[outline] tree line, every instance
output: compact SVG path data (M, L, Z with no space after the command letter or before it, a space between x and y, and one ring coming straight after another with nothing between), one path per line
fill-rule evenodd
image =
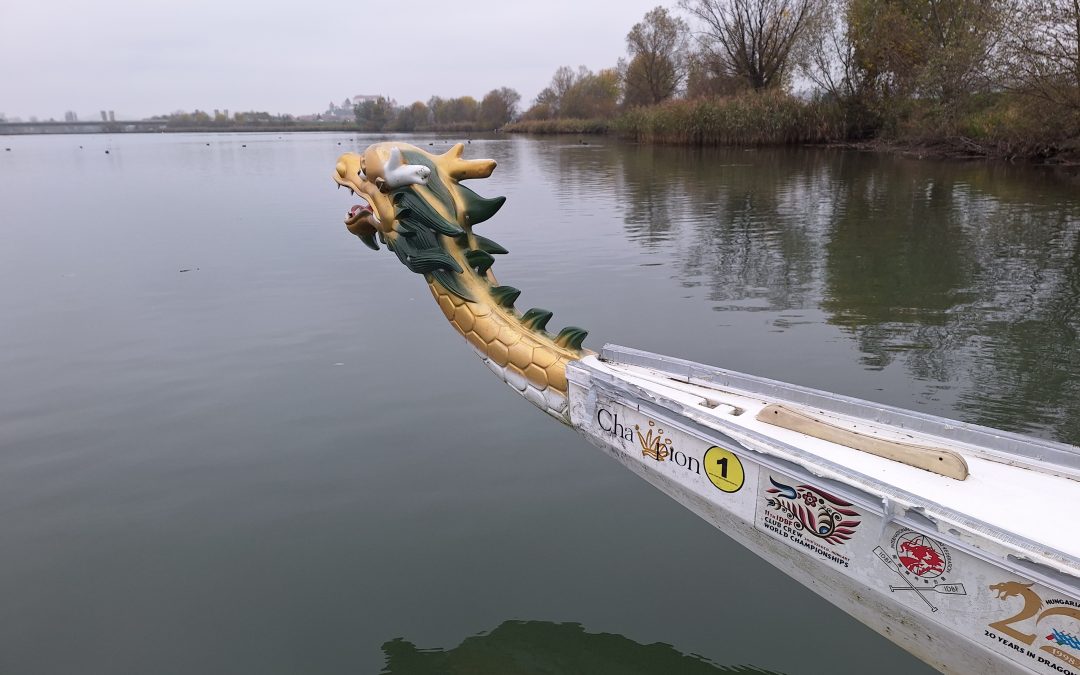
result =
M354 108L355 121L360 130L368 132L391 131L405 132L435 130L448 131L474 131L499 129L518 116L518 105L521 97L513 88L501 87L490 91L479 101L469 95L453 98L432 97L427 102L417 101L407 106L400 106L390 99L382 97L357 104Z
M192 112L178 111L170 114L154 116L148 119L154 121L164 121L169 129L249 127L256 126L268 126L279 127L296 125L298 120L291 114L273 114L263 111L254 111L236 112L230 115L228 111L215 110L210 112L197 109Z
M681 0L672 8L657 6L627 32L625 53L605 69L558 67L548 84L525 110L520 110L521 97L512 87L495 88L482 97L433 98L403 106L388 98L368 99L352 108L354 128L369 132L518 130L525 131L612 131L646 141L689 143L784 143L883 139L950 145L955 151L1010 156L1047 156L1062 150L1080 155L1080 0ZM298 124L294 118L263 113L209 114L199 112L171 115L174 125Z
M1080 131L1080 0L681 0L675 9L655 7L626 34L626 56L600 72L562 67L520 119L527 123L588 117L612 119L614 129L690 142L703 137L697 118L708 117L714 126L733 116L780 111L786 120L761 120L783 128L787 118L802 120L815 128L780 133L778 139L830 136L835 140L883 137L919 141L947 140L971 145L972 151L1030 154L1046 144L1075 145Z

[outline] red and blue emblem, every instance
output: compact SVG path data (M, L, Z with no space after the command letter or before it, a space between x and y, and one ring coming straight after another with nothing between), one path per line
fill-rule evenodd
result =
M859 513L852 508L852 504L824 491L806 484L791 486L780 483L771 477L769 479L773 487L767 489L768 494L775 495L767 498L767 504L775 510L786 513L795 523L795 527L831 545L842 545L854 535L856 527L860 524Z

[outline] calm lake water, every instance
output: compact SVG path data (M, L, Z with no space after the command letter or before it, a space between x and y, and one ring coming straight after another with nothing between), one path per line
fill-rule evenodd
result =
M0 673L517 673L536 672L715 673L741 664L791 674L923 674L929 670L755 557L504 388L446 324L423 283L386 251L369 251L341 225L351 200L329 180L338 154L382 139L352 134L2 137L0 166ZM639 147L602 140L473 139L466 155L497 158L500 168L475 190L510 198L498 216L477 228L512 251L495 264L500 281L524 289L519 305L551 308L555 325L584 325L593 349L608 341L950 417L1080 444L1080 198L1076 186L1034 169L910 160L827 150L699 150ZM453 140L426 136L408 140L441 152Z

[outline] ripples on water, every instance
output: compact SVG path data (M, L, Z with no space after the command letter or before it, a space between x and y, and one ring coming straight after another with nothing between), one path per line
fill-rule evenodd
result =
M380 138L314 134L12 137L0 160L0 530L5 559L0 569L0 671L21 673L374 672L383 662L382 644L404 634L417 644L452 645L515 616L582 624L628 650L659 641L723 664L750 664L787 673L913 673L922 666L755 558L503 389L444 324L422 283L387 253L367 250L340 225L350 201L329 179L337 154ZM472 184L480 194L510 197L501 214L477 228L512 251L495 264L499 280L524 289L519 305L550 307L558 324L585 325L594 349L606 340L947 416L1080 443L1080 206L1072 187L1038 171L977 164L946 164L816 150L698 150L496 137L472 141L466 153L500 160L494 177ZM449 139L420 137L416 145L442 151Z

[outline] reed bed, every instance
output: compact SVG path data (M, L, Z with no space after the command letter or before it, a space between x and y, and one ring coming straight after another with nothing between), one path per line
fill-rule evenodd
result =
M561 134L608 134L612 129L613 120L599 119L583 119L565 118L563 119L527 120L507 124L502 130L506 132L515 133L546 134L550 135Z
M832 103L804 100L779 92L748 93L722 98L672 101L658 105L630 110L615 120L612 129L617 134L640 142L707 146L718 145L776 145L830 142L846 138L846 123L841 109Z

